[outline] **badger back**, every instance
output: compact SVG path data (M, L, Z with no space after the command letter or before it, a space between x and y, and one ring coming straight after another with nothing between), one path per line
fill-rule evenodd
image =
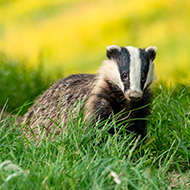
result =
M46 134L48 135L55 123L60 124L65 126L69 118L69 114L78 100L82 102L85 100L92 88L95 80L95 75L87 74L78 74L76 75L72 75L60 80L48 89L37 99L32 107L28 111L24 116L23 125L26 125L25 130L27 134L28 132L28 137L33 136L32 134L35 134L35 138L38 139L38 134L39 132L37 126L41 129L46 128ZM58 132L60 131L60 128L57 128Z

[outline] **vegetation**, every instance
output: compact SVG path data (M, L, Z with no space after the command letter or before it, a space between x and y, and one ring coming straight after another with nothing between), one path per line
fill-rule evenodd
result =
M63 66L65 74L84 72L96 72L103 59L105 59L105 50L107 45L115 44L124 46L131 45L139 47L145 47L153 45L158 47L158 56L155 63L158 78L165 80L170 83L169 81L187 84L190 80L189 66L190 64L190 56L189 52L190 46L190 37L189 33L190 27L190 1L184 0L170 0L166 1L160 0L132 0L113 0L109 1L105 0L53 0L55 1L37 0L30 1L20 0L13 1L0 1L0 51L4 52L10 57L19 60L25 58L28 60L30 65L37 65L38 55L43 54L44 67L51 71L54 66Z
M140 142L134 140L132 134L126 135L122 129L114 135L108 134L109 125L105 123L101 129L98 129L98 122L96 128L92 128L82 122L82 113L79 113L78 118L75 120L71 117L65 131L58 136L54 136L53 130L49 137L41 137L38 143L28 140L23 132L23 126L19 126L14 123L15 117L6 118L0 122L0 189L97 189L169 189L189 189L190 174L189 169L190 164L189 160L190 154L190 131L189 126L190 122L189 105L190 105L189 86L177 86L169 89L161 84L154 84L155 95L152 106L152 114L149 118L147 141L143 146ZM113 118L111 125L115 126ZM181 178L183 182L180 183Z
M141 1L115 0L111 1L99 0L95 1L83 0L27 1L23 0L7 1L0 1L0 52L6 52L0 54L0 119L3 113L2 109L17 115L0 120L0 189L4 190L15 189L93 189L143 189L190 189L190 110L190 86L186 85L189 81L190 40L189 33L190 23L188 19L190 15L189 6L190 1L182 0L155 1L147 0ZM123 127L117 134L111 135L107 131L110 125L106 124L99 129L99 122L93 129L82 122L82 114L80 112L76 121L71 117L65 131L56 137L52 131L49 137L42 137L39 142L29 141L23 131L24 127L15 123L16 117L25 113L35 98L51 85L55 81L70 73L83 72L94 72L105 57L105 47L110 44L131 45L142 47L153 45L158 46L158 55L156 61L156 69L159 80L154 86L155 93L152 106L152 113L148 120L148 132L145 144L133 139L133 134L128 135L123 132ZM173 82L186 84L175 86ZM115 124L113 119L111 124L116 128ZM61 64L64 69L59 69Z
M23 60L19 63L6 57L5 55L1 54L0 55L0 95L0 108L2 108L5 104L7 101L7 106L6 111L14 113L18 113L18 108L24 105L25 104L29 104L24 106L20 113L22 115L26 112L29 106L31 106L32 102L36 97L50 86L53 82L54 81L61 77L61 69L60 71L56 70L52 70L51 75L46 72L43 67L43 62L39 61L40 63L35 67L28 67L27 63L28 62Z

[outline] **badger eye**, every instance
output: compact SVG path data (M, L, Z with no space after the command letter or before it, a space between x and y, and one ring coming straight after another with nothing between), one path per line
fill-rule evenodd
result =
M128 73L124 72L123 74L122 72L122 78L125 80L129 79L128 78Z

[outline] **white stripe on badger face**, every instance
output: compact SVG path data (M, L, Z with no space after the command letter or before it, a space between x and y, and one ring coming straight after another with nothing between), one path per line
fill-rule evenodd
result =
M98 73L100 78L103 77L104 81L105 79L116 85L124 92L124 85L122 81L121 80L121 79L117 63L113 60L105 60L100 68ZM100 81L102 81L101 79Z
M129 75L130 79L130 90L131 92L135 92L142 95L143 92L142 91L140 85L141 87L141 66L140 53L139 49L131 46L128 46L126 47L129 52L130 56L130 71Z

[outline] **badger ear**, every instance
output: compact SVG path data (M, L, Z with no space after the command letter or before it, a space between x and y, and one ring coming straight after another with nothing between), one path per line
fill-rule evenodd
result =
M145 49L145 50L147 54L150 61L154 61L155 57L156 59L156 54L157 48L152 46L149 47Z
M120 47L115 45L110 45L112 46L107 46L107 55L108 59L112 59L117 58L118 55L121 49Z

